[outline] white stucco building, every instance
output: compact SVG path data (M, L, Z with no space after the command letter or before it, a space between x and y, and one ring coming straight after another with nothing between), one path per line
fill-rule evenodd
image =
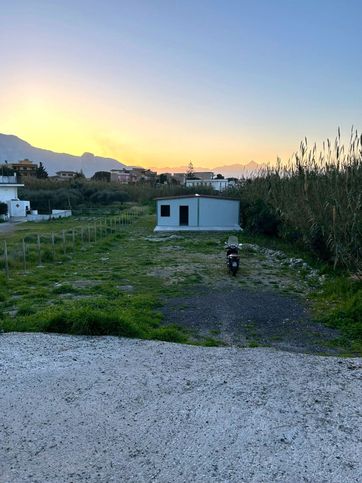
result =
M0 176L0 202L8 204L8 217L12 218L16 218L25 217L30 210L30 201L19 200L18 195L18 188L25 186L22 184L17 182L16 176Z
M185 183L186 187L192 187L192 188L200 186L205 187L210 187L217 191L222 191L231 187L235 185L235 181L226 179L221 179L216 178L212 179L186 179Z
M196 194L192 195L156 198L157 208L157 224L154 231L240 231L239 212L240 214L240 200L216 196L200 195Z

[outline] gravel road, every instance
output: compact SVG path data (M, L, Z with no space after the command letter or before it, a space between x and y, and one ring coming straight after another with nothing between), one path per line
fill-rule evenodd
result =
M361 408L362 392L362 359L343 359L278 351L272 348L239 349L235 348L210 348L108 337L95 338L34 334L2 334L0 338L1 415L0 420L0 482L5 482L205 482L360 482L362 478Z

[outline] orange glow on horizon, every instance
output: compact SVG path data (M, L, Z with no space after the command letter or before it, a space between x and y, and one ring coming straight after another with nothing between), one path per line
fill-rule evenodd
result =
M34 84L29 84L25 87L19 85L3 103L0 132L15 135L37 147L79 156L86 152L91 152L98 156L111 157L127 165L135 165L160 168L187 165L191 160L195 167L212 168L219 166L234 164L245 164L252 160L262 163L275 161L276 155L271 152L270 143L264 147L246 132L243 137L237 133L228 131L220 124L203 119L192 122L172 112L167 114L171 117L166 121L160 116L156 117L150 108L136 112L133 105L105 103L105 99L98 99L93 92L84 90L80 95L77 89L69 90L63 86L49 83L40 88L35 79Z

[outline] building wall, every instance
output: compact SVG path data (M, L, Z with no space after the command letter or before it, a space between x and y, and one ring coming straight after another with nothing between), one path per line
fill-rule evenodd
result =
M0 186L0 202L6 202L13 199L17 199L18 197L17 191L17 187L7 186Z
M235 200L231 200L207 198L199 197L199 227L214 226L230 226L239 224L239 202Z
M201 179L202 180L208 180L213 178L214 174L213 172L195 172L192 174L196 177Z
M205 179L203 180L186 180L186 187L193 187L202 186L211 187L215 190L218 191L222 191L234 185L236 183L226 180L228 179Z
M187 198L164 200L157 200L157 226L179 227L179 206L189 206L189 227L231 227L239 225L239 202L236 200L231 200L197 197L195 198ZM161 205L170 205L170 217L161 217Z
M157 200L157 225L162 226L168 226L175 227L179 226L179 206L189 206L189 226L197 226L197 206L198 198L184 198L182 199ZM161 217L161 205L170 205L170 217Z
M11 217L25 217L27 213L30 209L30 203L29 201L21 200L10 200L7 202L8 206L8 215Z

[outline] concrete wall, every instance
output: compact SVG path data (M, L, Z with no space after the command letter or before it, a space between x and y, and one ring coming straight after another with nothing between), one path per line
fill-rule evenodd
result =
M209 228L217 228L238 229L239 225L239 201L235 200L218 199L210 198L197 197L195 198L187 198L164 200L157 200L157 227L165 227L176 228L180 227L179 218L179 206L189 206L189 228L198 228L202 229ZM170 205L170 217L161 217L161 205ZM180 228L187 229L186 225Z
M235 200L231 200L207 198L199 197L199 227L216 226L222 227L224 226L228 227L239 224L239 202Z
M179 206L189 206L189 226L197 226L197 205L198 199L194 198L185 198L181 199L159 200L157 202L157 226L166 226L175 227L179 226ZM170 205L170 217L161 217L160 213L161 209L161 205Z
M52 214L39 214L32 212L31 214L27 215L27 220L30 221L36 221L34 222L40 221L44 221L59 218L68 217L72 216L72 211L70 210L52 210Z
M29 201L21 200L11 200L7 202L8 208L8 213L9 217L25 217L27 213L30 209L30 203Z
M9 200L13 200L18 198L17 190L17 186L6 186L2 185L1 187L0 185L0 202L8 202Z

